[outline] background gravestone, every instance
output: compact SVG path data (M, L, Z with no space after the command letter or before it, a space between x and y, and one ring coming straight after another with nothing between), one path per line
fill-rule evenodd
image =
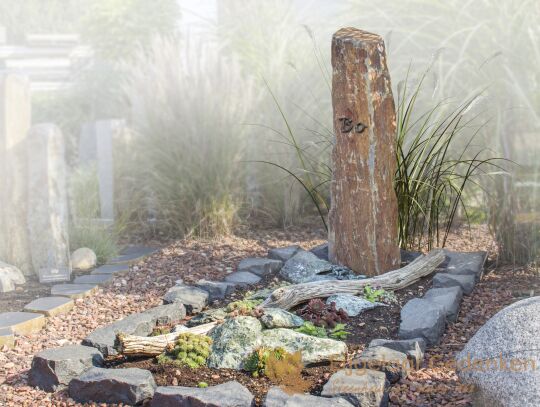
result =
M398 243L397 201L393 186L393 180L396 168L395 147L396 115L389 74L386 63L384 42L380 36L352 28L344 28L335 33L332 40L332 62L333 70L332 93L335 141L332 153L333 177L331 187L331 208L329 216L329 257L332 262L349 267L357 273L373 276L398 268L400 264L400 255Z
M31 119L30 89L28 81L25 77L13 75L0 75L0 259L19 268L24 274L29 275L33 273L28 233L26 225L27 217L27 187L26 183L27 175L26 141Z
M69 281L71 273L68 238L68 210L67 199L65 149L63 137L58 127L52 124L40 124L31 128L28 138L28 205L33 210L28 211L28 227L32 252L32 259L34 268L38 274L41 282L64 281Z

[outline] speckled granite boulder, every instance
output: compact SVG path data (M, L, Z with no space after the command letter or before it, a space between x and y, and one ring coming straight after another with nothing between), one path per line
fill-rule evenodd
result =
M199 288L185 285L178 285L180 286L175 286L169 289L163 298L163 304L178 303L183 304L188 314L193 314L202 311L207 304L209 296L208 292Z
M317 275L326 272L330 272L332 269L332 264L324 260L322 260L312 253L307 251L300 251L286 262L280 271L281 277L290 282L295 283L301 283L310 281Z
M277 328L297 328L302 326L304 322L302 318L296 315L284 310L276 308L268 308L264 310L264 315L260 318L261 322L265 325L265 327L270 329Z
M342 309L346 312L348 316L354 317L365 311L381 306L385 306L386 305L378 302L371 302L361 297L356 296L349 294L337 294L329 297L326 302L328 304L335 303L337 309Z

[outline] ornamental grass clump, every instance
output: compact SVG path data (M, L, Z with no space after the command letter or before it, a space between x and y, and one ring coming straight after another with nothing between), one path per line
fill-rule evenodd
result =
M157 357L158 363L161 364L171 364L183 367L198 368L205 365L207 359L211 352L211 348L212 340L208 336L185 333L180 335L176 341L168 346L166 351Z

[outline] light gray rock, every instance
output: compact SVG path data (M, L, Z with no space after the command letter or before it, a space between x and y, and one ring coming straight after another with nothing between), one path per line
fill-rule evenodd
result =
M411 339L420 337L424 339L427 345L434 345L439 343L440 338L444 332L445 324L445 316L442 309L427 300L415 298L407 302L401 311L401 321L399 329L399 339Z
M9 277L5 275L0 274L0 293L4 293L11 292L15 290L15 285L12 279Z
M263 326L257 318L249 317L236 317L238 318L229 319L209 332L209 336L213 339L212 351L208 359L208 366L212 368L224 368L241 369L245 360L253 351L256 347L260 346L260 338Z
M218 385L205 388L188 387L172 386L158 387L155 392L151 404L154 407L178 407L182 406L189 407L251 407L253 403L253 396L249 390L236 381L232 381Z
M314 254L319 258L326 261L329 261L328 243L324 243L313 248L310 251Z
M222 299L231 294L235 289L235 285L231 283L216 281L200 280L194 285L197 287L209 293L208 301L212 301Z
M163 304L178 303L183 304L188 314L193 314L202 311L207 304L209 296L208 292L197 287L185 286L174 286L168 290L163 299Z
M288 260L298 252L304 250L300 246L296 245L292 245L290 246L270 249L268 252L268 258L282 261L283 263Z
M186 326L192 327L203 324L213 322L219 320L224 320L228 315L228 314L225 308L219 308L215 309L211 309L200 313L195 316L187 322Z
M364 350L359 357L353 359L350 364L350 367L354 369L370 369L384 372L388 381L393 384L401 379L406 377L411 369L410 363L406 354L386 347L379 346L377 347L370 347Z
M302 351L302 360L304 364L308 365L321 362L334 361L345 361L347 353L347 347L344 342L336 340L324 338L319 338L307 335L288 329L278 328L278 329L263 330L260 340L262 346L273 348L282 347L288 352L293 353L298 351Z
M354 317L365 311L381 306L386 306L385 304L377 302L370 302L364 298L355 296L350 294L337 294L329 297L326 302L328 304L335 303L337 309L343 309L349 316Z
M422 364L426 347L425 340L421 338L412 338L414 339L400 340L375 339L370 342L369 347L372 348L381 346L401 352L405 353L408 357L411 364L414 368L418 369Z
M83 403L87 402L110 403L124 403L132 405L140 404L145 400L151 398L154 394L156 384L150 371L137 368L115 369L106 369L97 367L93 367L78 377L73 379L69 384L69 396L75 400Z
M239 285L251 285L256 284L261 281L261 277L249 272L242 272L238 271L233 273L226 276L225 279L226 282L233 283Z
M186 316L185 309L182 304L176 303L174 304L164 305L152 308L144 312L130 315L105 327L99 328L88 335L82 342L85 345L95 347L105 356L117 355L116 344L116 337L118 333L123 333L132 335L145 336L149 335L157 324L165 324L183 319Z
M307 394L294 394L290 395L285 392L279 387L271 387L268 392L263 403L263 407L303 407L307 406L312 407L349 407L353 406L349 402L342 398L338 397L333 398L319 397Z
M304 322L302 318L294 314L284 310L276 308L266 308L264 311L264 314L260 319L266 328L272 329L275 328L297 328L302 326Z
M342 397L355 406L368 407L386 407L388 404L388 396L387 389L389 384L384 373L377 371L368 369L355 371L350 369L345 369L337 372L331 376L329 380L324 386L321 395L331 397Z
M283 265L283 261L279 260L264 258L246 258L241 261L238 266L237 271L240 272L249 272L257 275L262 277L271 274L280 270Z
M429 290L424 294L423 298L435 304L443 309L447 321L451 322L456 320L459 310L461 300L463 295L461 287L455 286L456 287L440 288L433 288Z
M21 285L26 283L26 280L22 272L16 267L12 265L0 261L0 277L5 276L11 280L15 285Z
M86 271L91 269L95 267L97 263L97 257L95 253L92 249L84 247L86 248L80 248L74 251L71 255L72 267L79 270Z
M457 356L457 372L460 379L465 383L475 385L477 390L474 397L477 406L504 407L536 407L540 398L540 344L538 335L540 331L540 297L537 296L517 302L503 309L486 322L469 341L464 348Z
M436 273L433 279L433 288L442 288L453 287L457 286L461 288L464 294L467 295L471 294L474 288L476 279L474 275L465 275L441 273Z
M300 251L286 262L280 271L280 275L286 280L293 283L301 283L309 281L318 274L332 271L332 264L324 260L319 259L317 256L310 252L304 251Z
M97 268L90 273L93 275L97 275L106 274L111 275L118 274L122 274L128 272L129 272L129 267L131 267L127 264L114 264L112 265L103 265Z
M28 378L30 385L41 389L48 392L52 392L66 388L70 381L92 367L103 366L103 356L98 350L92 347L77 345L68 345L59 348L49 349L39 352L34 356Z
M96 274L94 275L90 274L88 275L84 275L76 277L73 281L74 284L90 284L94 285L98 284L103 284L107 283L113 279L113 275L111 274Z
M483 271L483 267L487 253L483 251L475 252L453 252L444 248L446 259L442 266L445 268L445 273L457 275L474 275L477 281L480 279Z
M114 258L109 260L109 264L134 264L153 254L159 250L154 247L140 246L131 246L124 249L120 255Z

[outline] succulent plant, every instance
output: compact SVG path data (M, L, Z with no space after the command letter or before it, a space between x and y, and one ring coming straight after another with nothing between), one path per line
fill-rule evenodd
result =
M245 300L236 301L229 303L226 308L226 311L235 315L240 315L249 316L253 314L253 313L257 313L257 306L261 304L263 300L253 300L243 299Z
M270 357L272 357L275 359L281 359L286 352L283 348L275 348L261 347L252 352L244 364L244 369L249 372L251 372L254 377L259 377L264 375L267 363Z
M297 311L297 314L305 320L310 322L317 326L325 328L334 328L339 323L345 323L348 319L348 314L342 309L337 310L335 302L327 304L320 299L312 299L302 308Z
M203 335L199 335L188 333L182 333L174 343L169 344L165 352L157 357L158 363L163 364L172 364L184 367L197 368L205 365L207 359L210 354L212 341L210 337Z

